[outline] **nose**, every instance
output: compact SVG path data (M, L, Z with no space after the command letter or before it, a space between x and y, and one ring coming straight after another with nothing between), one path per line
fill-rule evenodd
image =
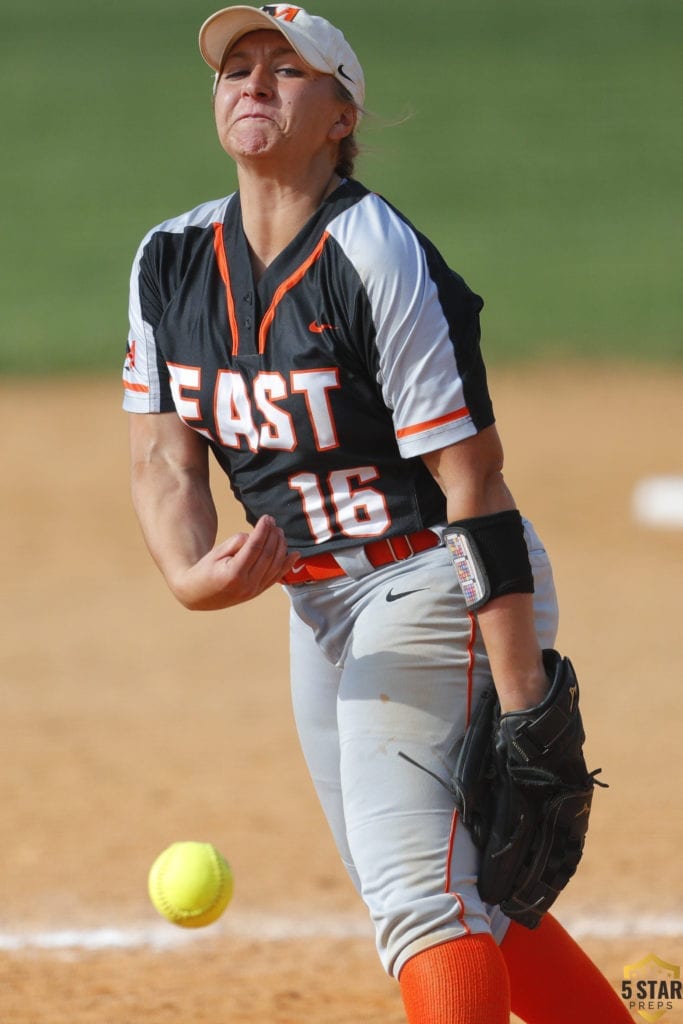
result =
M262 65L257 64L252 69L248 77L243 80L243 94L253 98L260 98L272 96L273 90L272 77L266 68Z

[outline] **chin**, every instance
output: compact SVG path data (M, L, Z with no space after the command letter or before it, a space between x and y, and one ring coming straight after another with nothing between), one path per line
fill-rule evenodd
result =
M232 136L224 146L229 155L242 156L255 156L272 151L278 141L273 138L272 132L266 131L255 126L247 131L240 132L239 137Z

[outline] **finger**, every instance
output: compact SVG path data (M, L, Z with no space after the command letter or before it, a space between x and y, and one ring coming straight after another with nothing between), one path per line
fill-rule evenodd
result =
M245 546L249 539L250 535L246 533L241 532L227 538L214 547L213 552L217 559L226 558L234 555Z
M258 588L264 589L278 579L287 557L287 546L283 531L275 526L265 537L262 545L259 549L256 556L249 566L248 570L251 584Z
M227 538L222 542L214 547L213 552L216 558L225 558L234 556L246 547L245 558L250 557L254 550L261 547L265 538L275 522L271 517L265 516L258 520L252 533L240 532Z
M277 535L278 541L277 546L273 552L270 566L265 569L265 556L257 567L264 572L259 581L263 589L281 581L282 576L286 574L300 559L300 552L288 550L286 539L282 530L277 529Z
M269 586L278 578L279 568L284 562L287 556L287 550L283 532L271 517L263 517L255 526L253 533L249 535L246 541L229 561L230 577L240 581L241 588L246 593L254 595Z

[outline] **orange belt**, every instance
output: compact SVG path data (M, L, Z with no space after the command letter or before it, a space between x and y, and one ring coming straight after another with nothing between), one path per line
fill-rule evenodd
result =
M427 550L441 544L440 537L429 528L412 534L396 536L372 542L364 546L365 554L372 566L376 568L392 563L402 561L417 553ZM324 553L300 559L282 578L280 582L289 585L296 585L344 576L347 575L332 553Z

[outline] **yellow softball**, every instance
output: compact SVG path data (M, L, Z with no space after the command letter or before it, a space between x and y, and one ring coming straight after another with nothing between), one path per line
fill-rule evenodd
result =
M176 925L187 928L198 928L212 923L223 913L232 898L234 881L230 866L220 852L210 843L184 841L174 843L158 856L150 869L148 881L149 896L156 910L164 917Z

